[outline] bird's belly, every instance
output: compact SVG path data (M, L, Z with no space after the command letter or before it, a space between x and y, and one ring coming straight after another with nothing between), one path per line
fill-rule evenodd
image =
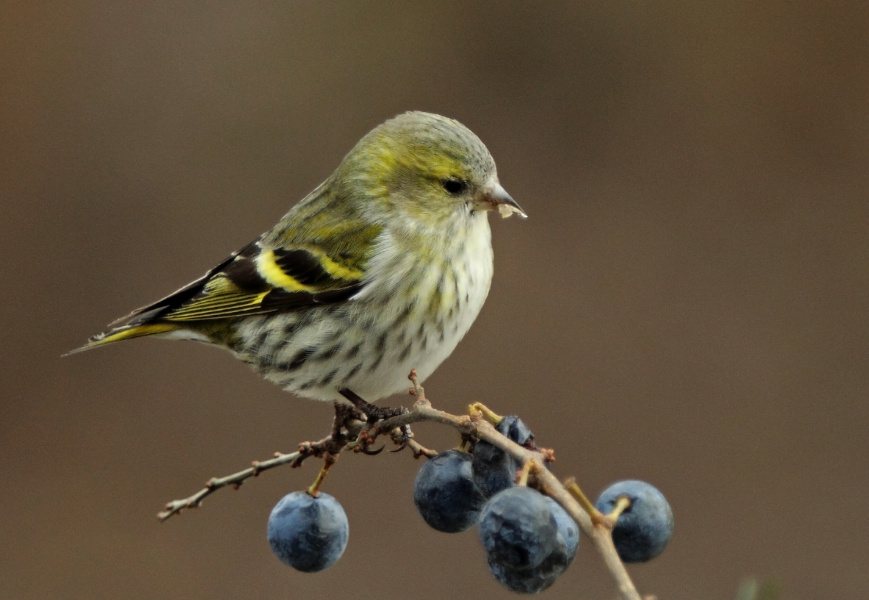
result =
M407 378L411 369L416 369L422 381L451 354L480 312L490 287L492 272L491 250L489 245L488 254L463 257L442 268L430 268L416 275L415 284L391 292L374 290L339 307L325 307L305 312L251 318L239 323L236 336L243 341L235 350L236 354L269 380L295 394L319 400L344 400L337 390L347 388L371 402L406 390L411 386ZM284 322L278 328L270 319L282 318Z

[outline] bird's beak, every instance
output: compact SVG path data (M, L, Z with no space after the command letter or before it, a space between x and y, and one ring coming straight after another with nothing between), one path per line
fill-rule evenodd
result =
M513 214L517 214L523 218L527 218L527 215L497 180L486 185L481 191L481 198L478 207L483 210L497 210L503 218L508 218Z

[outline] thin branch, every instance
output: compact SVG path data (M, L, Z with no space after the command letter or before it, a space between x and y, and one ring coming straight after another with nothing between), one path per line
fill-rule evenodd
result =
M196 508L200 506L203 499L221 488L228 486L238 489L244 481L251 477L256 477L260 473L288 463L293 467L299 467L306 458L313 457L332 457L334 462L341 450L347 448L358 437L362 424L350 406L335 403L336 414L330 435L316 442L302 442L297 452L287 454L276 452L273 458L263 461L254 461L251 467L227 476L210 479L203 488L187 498L169 501L156 517L163 522L187 508Z
M620 596L623 600L642 600L633 583L613 544L611 529L603 523L593 524L590 516L549 470L539 466L535 471L535 475L541 483L546 493L559 503L580 526L582 530L589 538L604 562L613 579Z
M251 467L230 475L218 478L211 478L202 489L186 498L172 501L167 503L163 511L159 512L157 516L162 522L186 508L196 508L200 506L203 499L221 488L232 485L236 490L248 478L257 476L261 472L289 463L297 462L304 455L301 451L287 454L276 453L272 459L261 461L254 461Z

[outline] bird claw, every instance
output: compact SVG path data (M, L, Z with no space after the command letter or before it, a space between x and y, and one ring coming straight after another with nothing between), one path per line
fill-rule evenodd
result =
M359 451L364 454L371 456L373 456L377 455L381 453L385 447L385 445L380 447L380 448L376 450L372 450L366 447L360 449Z

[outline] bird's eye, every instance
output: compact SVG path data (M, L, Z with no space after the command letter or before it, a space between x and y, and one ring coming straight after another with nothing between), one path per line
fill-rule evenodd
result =
M461 180L457 179L446 179L441 182L443 187L450 195L458 195L464 192L467 188L467 183Z

